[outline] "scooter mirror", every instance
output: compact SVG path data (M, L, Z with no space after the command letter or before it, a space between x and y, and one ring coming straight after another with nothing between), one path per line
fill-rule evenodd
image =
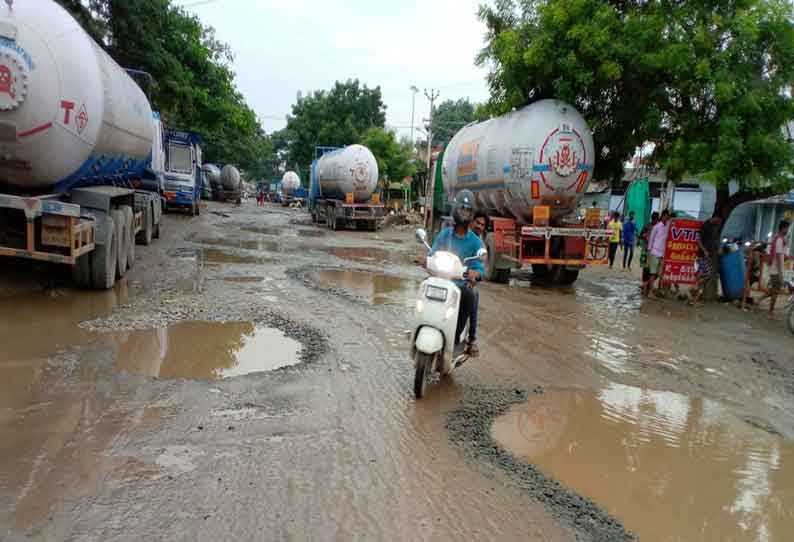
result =
M477 253L477 258L482 261L486 261L487 260L487 256L488 254L486 249L484 248L480 248Z
M427 238L427 234L425 230L421 228L418 228L415 233L417 241L421 243L425 243Z

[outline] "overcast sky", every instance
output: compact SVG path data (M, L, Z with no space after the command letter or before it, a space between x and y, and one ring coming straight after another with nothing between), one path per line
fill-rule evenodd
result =
M482 0L339 0L335 1L281 0L175 0L216 30L219 39L229 44L235 56L234 67L238 88L261 119L268 133L286 126L285 116L295 102L297 92L329 89L335 81L356 78L370 87L380 86L387 109L387 125L396 128L401 135L410 133L412 99L411 84L421 89L416 96L415 125L428 116L429 104L423 93L424 88L437 88L441 93L438 101L467 97L476 102L486 100L485 70L475 67L474 60L483 43L484 26L477 18L478 5Z

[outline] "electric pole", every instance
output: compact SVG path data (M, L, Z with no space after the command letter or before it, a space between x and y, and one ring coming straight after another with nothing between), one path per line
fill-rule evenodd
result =
M411 126L411 138L412 156L415 151L414 144L414 121L415 99L416 93L420 91L416 86L412 85L410 89L412 92L412 103Z
M433 125L434 103L440 92L437 90L431 88L429 92L425 88L424 93L430 103L430 116L427 134L427 171L428 177L431 177L430 167L431 157L431 146L433 131Z

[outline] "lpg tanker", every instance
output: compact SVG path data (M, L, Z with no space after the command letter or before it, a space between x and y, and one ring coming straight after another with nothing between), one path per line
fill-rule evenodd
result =
M321 156L312 163L309 208L315 223L325 223L329 228L334 229L350 225L375 231L383 219L384 207L375 191L378 181L378 167L376 159L370 150L362 145L356 144L339 149L318 147L317 152Z
M285 198L290 195L294 191L300 188L300 179L297 173L293 171L288 171L283 174L282 180L282 188L283 194Z
M542 100L506 115L465 126L450 141L440 162L444 190L450 201L459 190L468 189L474 194L477 207L488 212L493 228L486 240L489 252L488 275L491 280L506 281L511 268L532 265L535 275L552 275L561 282L574 282L580 268L589 263L601 263L602 258L591 258L596 251L589 249L600 243L605 234L603 230L574 221L574 213L591 180L595 156L592 135L582 115L571 105L555 100Z
M0 5L0 201L0 255L52 261L73 266L74 279L82 287L108 288L133 264L135 239L147 245L159 232L165 157L163 127L140 88L118 64L99 47L67 12L52 0L28 0Z
M222 168L220 176L223 198L228 201L235 201L238 205L241 203L242 195L242 184L239 170L235 166L227 164Z

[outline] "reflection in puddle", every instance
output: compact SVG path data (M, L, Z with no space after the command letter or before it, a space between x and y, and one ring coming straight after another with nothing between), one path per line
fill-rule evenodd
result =
M247 226L241 228L241 230L265 235L276 236L288 236L292 237L296 236L318 238L326 235L326 231L315 229L301 229L293 227L287 227L257 226Z
M392 262L404 262L405 258L399 253L376 248L364 247L324 247L321 250L338 258L350 261L355 261L365 263Z
M114 333L113 338L119 349L116 366L117 371L148 376L166 378L218 379L271 370L299 363L300 344L276 329L257 326L250 322L219 323L194 321L180 323L164 329Z
M794 459L794 446L734 418L719 403L702 399L692 399L682 395L613 384L599 392L581 391L559 391L533 397L525 404L515 407L493 422L492 431L494 440L516 457L527 460L552 477L595 502L620 520L643 541L704 540L780 541L789 539L794 526L794 478L790 464Z
M214 248L180 248L169 251L169 256L181 259L190 260L194 262L198 265L202 263L211 264L227 263L232 264L262 264L275 262L275 259L256 255L249 255L233 253Z
M201 238L197 237L190 240L201 245L219 246L242 249L275 252L283 252L289 246L273 240L259 239L243 239L221 238Z
M334 288L340 288L348 292L352 295L363 299L375 305L396 304L412 305L415 301L419 285L414 281L391 276L361 271L339 270L323 270L306 274L308 279L321 287Z

